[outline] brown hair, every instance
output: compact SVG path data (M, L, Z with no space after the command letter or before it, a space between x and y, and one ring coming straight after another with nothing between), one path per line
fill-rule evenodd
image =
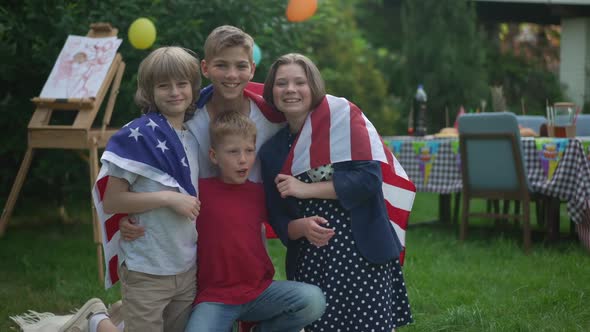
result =
M137 78L137 90L135 96L135 102L141 109L143 113L157 111L154 98L154 88L158 83L172 79L179 80L188 80L191 84L193 95L193 99L185 117L190 117L195 111L196 100L198 99L201 85L201 78L199 66L199 60L194 52L184 48L178 47L162 47L153 51L140 63Z
M314 108L319 104L326 94L324 81L317 66L307 57L301 54L295 53L290 53L279 57L271 66L267 75L264 85L263 96L266 102L273 106L276 109L273 96L273 87L276 79L276 75L279 67L283 65L293 64L297 64L303 68L310 88L311 96L311 107Z
M248 57L251 63L253 60L253 48L254 42L251 36L240 29L236 27L228 25L224 25L216 28L209 34L205 42L204 48L205 56L205 60L209 61L223 50L232 47L241 47L248 53Z
M257 130L254 122L242 113L235 111L224 111L213 118L209 127L210 140L212 149L216 147L222 142L223 138L232 135L238 135L247 139L253 139L254 143L256 140Z

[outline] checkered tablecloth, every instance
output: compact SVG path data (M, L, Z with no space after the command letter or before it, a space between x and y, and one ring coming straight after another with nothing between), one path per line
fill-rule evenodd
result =
M522 138L523 153L528 180L534 192L557 198L566 202L569 215L574 222L579 223L584 220L584 214L588 212L588 203L590 199L590 137L579 137L570 139L544 138ZM383 139L390 148L420 192L432 192L444 194L460 192L462 188L462 182L460 168L459 144L457 138L437 139L391 136Z

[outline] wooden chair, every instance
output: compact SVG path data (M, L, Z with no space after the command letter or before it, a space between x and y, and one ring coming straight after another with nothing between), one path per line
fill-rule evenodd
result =
M492 113L468 114L459 118L459 133L463 191L462 218L460 228L460 240L462 241L466 238L468 222L470 216L487 217L498 219L512 219L522 221L524 250L530 253L531 241L530 204L532 200L530 186L526 176L517 118L514 114L506 112ZM516 212L512 215L505 210L501 213L497 204L493 212L477 213L470 212L470 201L475 198L488 199L497 202L501 200L511 200L520 201L522 205L522 214ZM540 202L536 202L539 208Z
M121 55L117 53L96 96L91 98L73 99L55 99L33 98L36 108L30 120L28 127L28 146L0 219L0 237L3 235L26 176L36 149L65 149L83 151L88 151L89 156L83 155L89 165L89 179L91 190L99 171L98 156L98 149L105 147L108 140L118 129L108 129L125 66ZM118 30L107 23L95 23L90 25L87 36L94 38L117 36ZM96 213L93 208L93 221L94 241L97 245L98 262L100 279L102 280L103 274L102 244L100 226ZM58 110L75 113L75 118L72 125L56 125L50 123L53 113ZM92 126L109 88L110 93L100 128L93 128Z

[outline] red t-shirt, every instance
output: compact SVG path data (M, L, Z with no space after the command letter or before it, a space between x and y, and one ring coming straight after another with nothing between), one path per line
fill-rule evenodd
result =
M226 304L243 304L255 299L271 284L274 273L274 268L262 240L261 226L267 218L263 185L248 181L243 184L227 184L216 178L199 179L199 198L201 202L201 210L196 222L198 231L197 260L198 269L197 278L197 295L194 303L207 302L218 302Z

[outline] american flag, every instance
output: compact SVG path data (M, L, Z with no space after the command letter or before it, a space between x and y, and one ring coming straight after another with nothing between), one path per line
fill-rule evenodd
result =
M159 113L151 112L134 120L126 125L113 136L111 137L101 158L102 166L93 190L93 201L102 227L102 242L106 266L105 277L105 288L109 288L119 280L117 273L120 235L119 234L119 221L127 214L109 214L104 212L102 203L108 179L108 165L113 164L125 170L151 179L165 186L177 188L180 192L195 196L196 190L191 181L190 169L185 151L178 136L167 120Z
M381 162L383 178L382 188L389 219L403 248L399 262L403 264L405 252L405 235L409 216L415 196L416 189L399 163L384 143L374 127L357 106L343 98L327 95L318 106L307 118L296 141L293 145L281 173L297 175L317 167L333 163L355 160L375 160Z

